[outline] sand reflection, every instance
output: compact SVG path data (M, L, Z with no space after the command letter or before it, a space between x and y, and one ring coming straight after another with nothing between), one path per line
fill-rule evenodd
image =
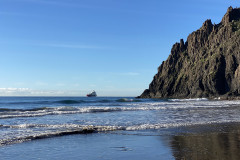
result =
M234 125L236 126L231 126L231 128L227 130L211 132L197 133L192 133L174 136L172 138L170 142L173 154L176 160L231 160L239 160L240 158L240 129L239 125Z

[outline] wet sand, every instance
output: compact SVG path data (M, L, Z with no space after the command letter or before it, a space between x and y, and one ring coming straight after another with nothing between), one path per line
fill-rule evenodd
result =
M236 123L226 124L210 125L188 128L184 131L186 132L179 135L172 136L170 142L170 146L172 150L172 154L176 160L184 160L182 159L191 160L240 160L240 125Z
M172 128L156 130L134 131L122 131L102 133L98 133L79 135L73 135L35 140L18 144L4 146L0 147L1 160L26 159L24 160L37 159L85 159L89 160L104 159L108 160L113 159L113 160L120 159L162 159L166 160L170 159L185 160L183 159L200 160L234 160L240 159L240 124L236 123L229 123L227 124L217 124Z
M173 159L170 148L160 139L164 137L145 132L124 133L117 132L113 133L98 133L82 135L74 135L59 137L44 139L36 140L19 144L10 145L8 146L0 147L1 160L5 160L6 159L11 160L22 159L26 160L39 159L51 159L61 160L72 159L95 160L106 160L129 159Z

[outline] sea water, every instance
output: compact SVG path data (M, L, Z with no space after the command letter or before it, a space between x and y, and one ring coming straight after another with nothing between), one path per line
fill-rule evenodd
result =
M4 156L5 151L11 151L11 153L25 152L24 151L13 147L22 144L25 147L19 147L29 149L40 144L48 146L52 143L59 147L63 144L74 147L62 148L63 151L70 151L82 144L92 144L99 142L98 146L94 146L101 156L104 152L104 147L108 146L111 153L111 149L123 151L131 151L131 148L124 146L109 146L111 141L103 140L111 137L117 142L125 139L130 146L136 144L137 138L130 137L128 135L155 136L160 134L163 135L172 134L163 130L166 129L173 129L178 127L191 126L196 126L213 124L236 123L240 122L240 101L229 101L209 100L204 98L198 99L169 99L165 100L155 99L136 99L132 97L90 97L92 98L84 97L0 97L0 150L2 158L6 158L10 154ZM92 151L84 151L83 146L83 150L81 155L86 157L82 159L91 159L91 155ZM70 138L75 135L78 135L78 141L76 144L75 138ZM148 144L149 141L146 141L145 145L152 145L155 143ZM140 150L139 155L145 152ZM108 142L103 144L99 141ZM91 135L86 136L87 133L91 133ZM141 156L137 158L142 158L145 156ZM130 142L135 139L134 143ZM111 155L107 156L111 159ZM26 157L21 158L26 160ZM39 139L47 141L40 141ZM44 152L42 147L41 151ZM41 153L39 150L37 153Z

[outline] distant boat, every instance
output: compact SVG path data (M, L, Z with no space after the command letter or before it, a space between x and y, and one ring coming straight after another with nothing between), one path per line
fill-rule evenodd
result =
M95 91L93 91L85 96L89 97L96 97L97 95Z

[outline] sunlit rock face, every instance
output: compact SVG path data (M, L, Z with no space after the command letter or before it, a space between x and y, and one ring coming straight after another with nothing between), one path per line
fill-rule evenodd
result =
M212 24L211 20L206 20L200 29L190 34L185 43L182 38L179 43L175 43L171 49L171 53L166 61L162 62L158 69L158 73L154 76L153 81L149 84L149 89L147 89L141 94L140 98L186 98L207 97L212 98L216 97L235 98L240 96L240 8L235 8L229 7L226 13L219 24Z

